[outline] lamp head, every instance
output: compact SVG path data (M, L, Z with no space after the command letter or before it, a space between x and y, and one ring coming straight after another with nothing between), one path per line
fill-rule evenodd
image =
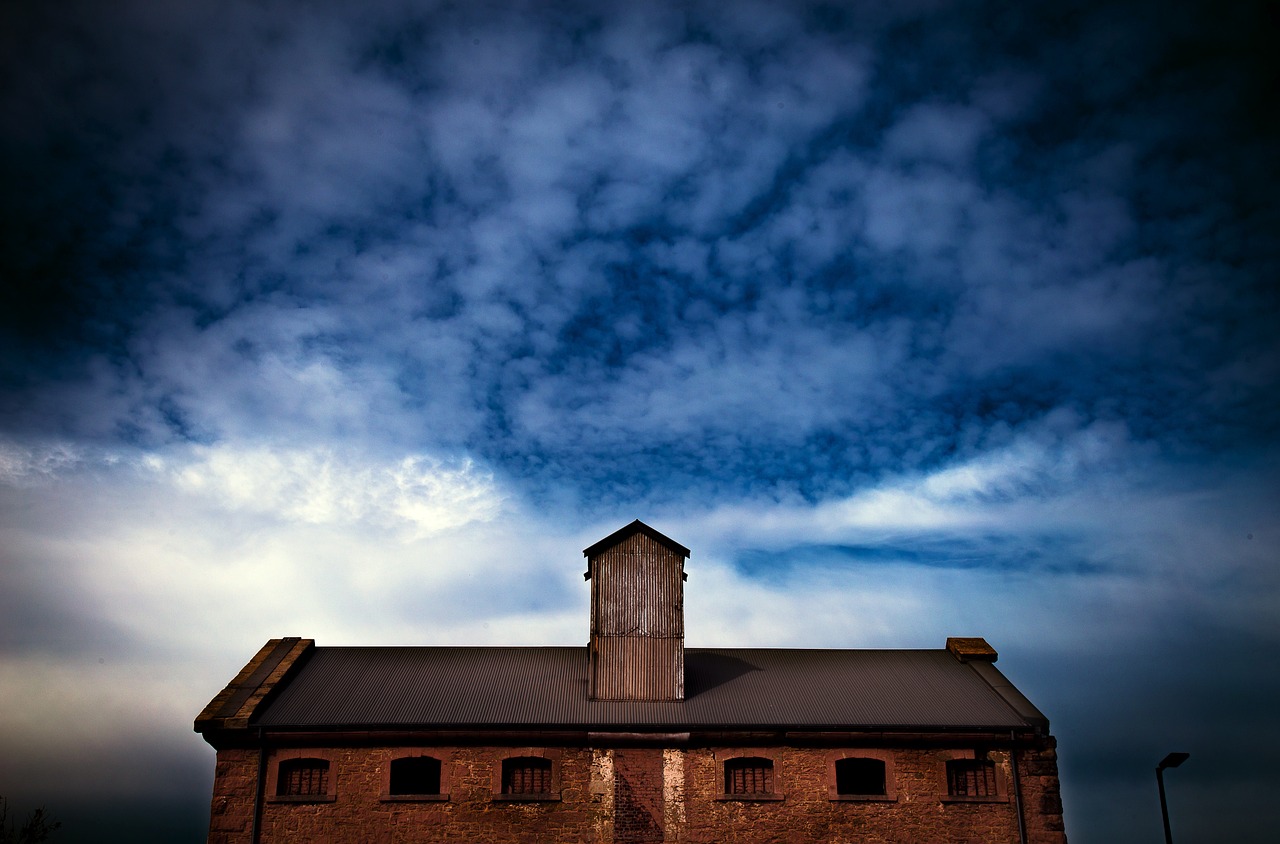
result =
M1157 765L1158 769L1175 768L1179 766L1189 758L1190 754L1185 752L1171 752Z

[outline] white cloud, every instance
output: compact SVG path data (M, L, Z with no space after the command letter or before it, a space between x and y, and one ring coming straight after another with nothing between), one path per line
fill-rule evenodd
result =
M455 528L471 522L492 520L501 511L503 499L491 476L469 460L446 461L423 455L378 461L324 449L293 449L219 446L194 448L192 461L174 471L178 487L185 492L210 496L225 506L312 524L368 523L408 527L417 537Z
M886 477L847 496L812 503L742 501L716 505L682 521L683 529L718 547L781 550L803 545L892 542L909 537L958 538L990 534L1026 540L1046 531L1098 535L1108 528L1119 536L1135 534L1141 519L1123 529L1114 498L1129 499L1135 516L1141 510L1143 518L1161 519L1148 509L1152 500L1136 495L1130 486L1145 469L1149 449L1132 441L1124 426L1107 423L1084 424L1070 411L1058 410L1004 442L924 473L912 472Z
M113 754L142 747L148 758L207 775L211 761L190 727L192 718L267 638L300 634L327 644L581 644L589 630L580 550L622 524L608 521L565 530L562 521L522 508L476 465L428 457L377 459L304 448L273 450L247 445L146 453L42 450L7 444L5 465L59 467L7 476L8 492L22 497L24 508L0 508L0 538L7 553L4 585L35 605L33 618L74 619L75 629L31 627L19 646L10 630L0 660L0 743L32 776L31 787L92 795ZM1272 500L1259 488L1238 501L1217 493L1175 494L1142 463L1143 454L1120 429L1085 425L1061 412L1026 434L928 473L889 478L842 501L813 504L741 502L639 516L693 549L686 595L689 646L939 647L948 635L984 635L1002 652L1002 664L1057 718L1064 699L1038 668L1037 654L1106 653L1149 646L1151 617L1213 618L1230 601L1233 623L1274 630L1275 579L1266 549L1274 545ZM853 556L811 556L796 565L795 549L828 542L872 549L925 540L1027 543L1042 533L1083 532L1101 560L1124 559L1129 565L1115 570L992 570ZM133 769L112 787L126 795L148 787ZM758 551L766 562L751 572L735 562L743 550ZM1218 581L1226 573L1250 586L1246 600ZM1200 563L1216 554L1213 572Z
M499 644L524 636L561 644L579 641L586 617L577 542L515 510L495 480L473 462L416 455L389 459L298 447L270 449L259 445L175 448L159 453L6 443L0 489L0 596L6 597L0 631L0 739L8 761L29 773L21 790L96 797L135 793L170 759L204 777L209 762L190 726L196 714L264 641L278 635L303 635L328 644L424 643ZM132 765L105 790L100 777L122 753L147 755L149 766ZM0 784L12 795L16 790L6 776Z
M53 479L59 474L77 465L81 459L82 449L68 443L62 443L32 447L10 442L0 441L0 484L21 486Z

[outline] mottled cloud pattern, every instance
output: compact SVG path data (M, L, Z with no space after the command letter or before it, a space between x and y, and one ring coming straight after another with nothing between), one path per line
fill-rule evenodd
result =
M212 763L188 722L266 637L308 635L330 643L580 643L586 630L577 551L636 516L691 546L690 644L936 647L946 635L984 634L1056 725L1072 841L1154 841L1149 768L1169 749L1193 752L1179 778L1180 830L1239 841L1264 841L1254 799L1280 785L1255 748L1274 743L1277 553L1279 180L1275 3L1063 3L1022 9L987 3L372 3L10 4L0 15L0 749L29 770L0 772L0 792L66 809L68 841L118 828L121 840L198 840ZM158 791L173 809L143 831L124 809Z

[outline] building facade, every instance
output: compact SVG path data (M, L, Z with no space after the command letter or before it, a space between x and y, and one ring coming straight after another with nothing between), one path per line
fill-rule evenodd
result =
M1046 717L993 666L998 654L981 638L952 638L938 650L685 649L683 607L687 549L637 520L585 550L592 598L588 647L318 647L310 639L286 638L269 641L199 716L194 727L217 751L209 844L274 844L278 842L615 842L621 844L741 842L943 842L1065 844L1055 747Z

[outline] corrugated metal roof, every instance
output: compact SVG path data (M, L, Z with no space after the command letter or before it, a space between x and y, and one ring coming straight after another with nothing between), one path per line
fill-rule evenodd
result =
M324 729L335 728L450 729L484 728L692 730L716 728L902 730L945 729L1024 729L1048 724L1019 694L1021 715L995 686L1004 677L989 663L986 677L945 650L687 649L685 659L686 698L681 701L598 701L587 699L587 649L579 647L315 647L308 660L253 720L251 726Z

